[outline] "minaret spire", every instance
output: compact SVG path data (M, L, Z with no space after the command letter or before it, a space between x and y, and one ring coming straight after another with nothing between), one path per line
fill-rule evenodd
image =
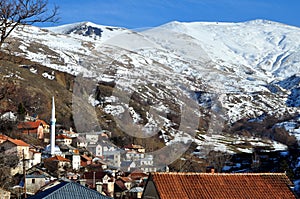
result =
M54 95L52 98L52 107L51 122L50 120L51 125L51 129L50 144L50 151L52 156L56 155L55 154L55 125L56 121L55 114L55 108Z

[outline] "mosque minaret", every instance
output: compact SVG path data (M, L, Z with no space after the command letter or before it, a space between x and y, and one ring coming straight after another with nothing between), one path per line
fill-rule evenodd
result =
M55 106L54 97L52 97L52 111L50 125L51 123L51 128L50 143L50 152L53 157L55 154L55 126L56 122L55 113Z

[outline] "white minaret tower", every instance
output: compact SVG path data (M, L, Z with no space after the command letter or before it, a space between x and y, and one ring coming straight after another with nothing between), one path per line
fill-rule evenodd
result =
M55 106L54 97L52 97L52 111L50 125L51 123L51 128L50 143L50 151L52 156L56 155L55 154L55 125L56 121L55 114Z

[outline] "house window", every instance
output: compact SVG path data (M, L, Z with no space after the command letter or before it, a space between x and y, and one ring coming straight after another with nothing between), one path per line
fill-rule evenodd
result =
M35 184L35 179L32 179L32 184Z

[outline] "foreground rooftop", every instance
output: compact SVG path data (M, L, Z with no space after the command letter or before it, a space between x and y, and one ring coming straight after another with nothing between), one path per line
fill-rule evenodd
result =
M287 198L291 199L296 197L291 188L294 185L284 173L241 173L237 174L211 173L151 173L148 180L143 194L143 198L157 198L164 199L171 198L175 199L178 198L194 199L205 198L210 199L214 198L227 199L260 198L262 199Z

